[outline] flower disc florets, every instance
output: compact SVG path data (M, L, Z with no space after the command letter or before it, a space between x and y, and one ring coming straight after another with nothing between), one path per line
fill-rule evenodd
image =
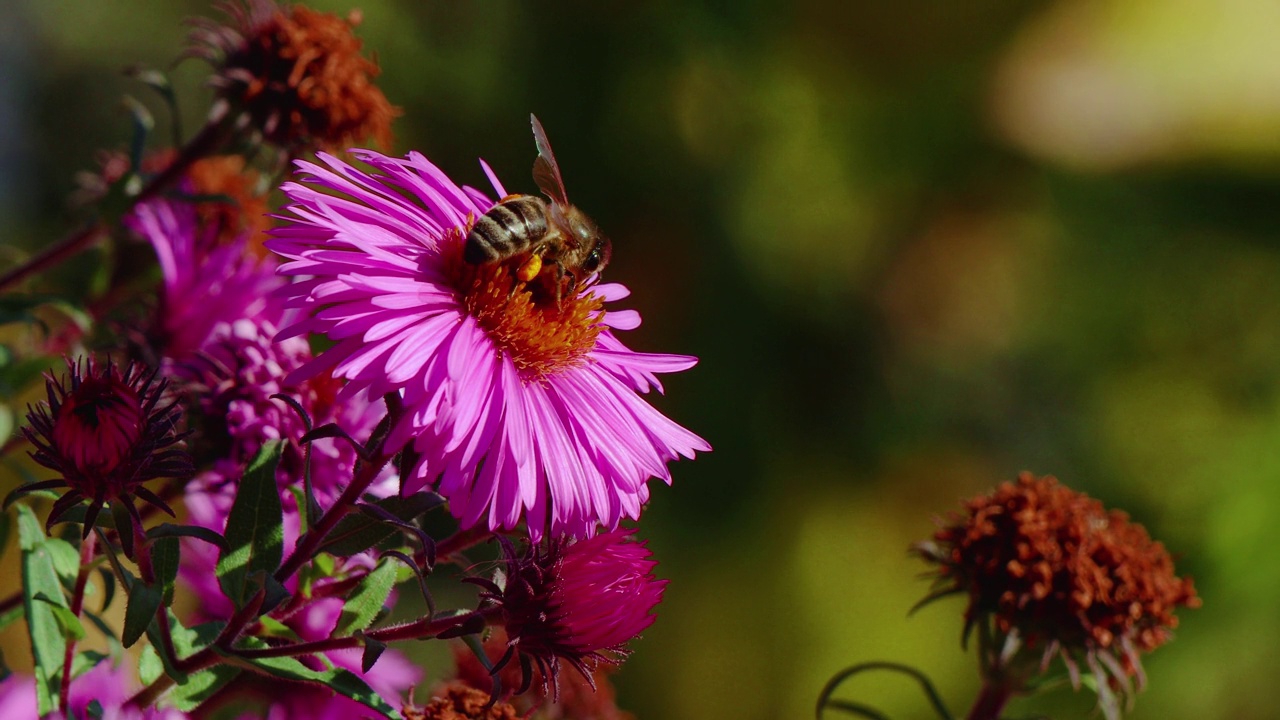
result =
M935 533L933 540L915 548L926 559L938 564L939 594L967 593L966 627L991 628L998 644L1011 642L1043 667L1056 655L1062 657L1076 682L1080 658L1099 679L1100 699L1114 681L1124 687L1131 675L1143 682L1139 655L1166 642L1177 623L1174 608L1200 605L1191 580L1175 576L1172 559L1162 544L1152 541L1143 527L1130 522L1125 512L1106 510L1100 502L1059 484L1055 478L1022 473L1015 483L1005 483L992 493L969 500L965 513L954 517Z
M629 653L626 645L656 620L652 612L660 601L667 581L654 578L653 570L657 565L644 543L629 539L635 530L621 529L576 542L560 539L547 542L544 546L533 546L522 557L506 546L506 586L487 595L502 607L511 653L519 653L524 672L523 693L530 685L535 664L544 679L557 684L560 661L566 661L591 682L593 666L599 662L617 663Z
M233 27L225 27L204 19L193 19L191 55L206 58L218 69L211 83L218 90L220 98L236 110L269 141L294 151L305 147L340 148L372 137L384 146L390 144L390 123L398 112L372 81L380 72L376 62L360 54L362 42L351 33L361 20L356 11L345 18L299 6L281 6L270 0L225 1L218 5L233 20Z
M56 503L49 517L50 525L58 520L67 510L87 498L91 505L84 524L86 535L105 502L121 502L136 517L131 497L135 495L168 511L167 505L141 484L157 477L188 477L192 472L191 461L180 445L183 435L177 431L181 412L174 403L160 404L167 383L132 363L122 370L110 361L100 366L92 360L84 363L67 360L69 374L59 379L46 375L47 402L28 409L28 424L22 431L36 449L31 455L37 463L58 473L59 479L26 486L21 491L64 486L71 489ZM121 540L128 544L133 538L121 529Z

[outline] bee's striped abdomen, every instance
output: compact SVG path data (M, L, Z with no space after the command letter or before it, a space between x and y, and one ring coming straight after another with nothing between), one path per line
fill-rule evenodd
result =
M542 200L533 196L521 195L500 202L476 220L465 241L464 260L472 264L481 264L498 261L519 254L547 234L547 222Z

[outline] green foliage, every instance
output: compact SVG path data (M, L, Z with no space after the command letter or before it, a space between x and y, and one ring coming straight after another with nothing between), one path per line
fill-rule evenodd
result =
M66 619L60 616L59 609L69 614L69 607L65 600L54 561L55 552L50 551L50 542L34 514L26 505L18 505L19 540L22 553L22 590L36 680L38 712L42 715L51 712L55 707L68 630Z
M384 700L356 675L344 669L311 670L295 658L256 658L248 661L255 670L274 677L298 682L319 683L341 694L365 705L369 708L392 720L400 720L401 716L397 709ZM250 639L247 644L250 648L266 646L262 643Z
M129 589L124 625L121 640L125 647L131 647L147 630L149 625L155 620L157 611L161 608L163 597L163 591L155 586L148 585L140 581L135 581Z
M382 560L360 583L353 593L347 596L341 615L335 628L335 635L341 636L365 629L379 616L396 582L398 569L397 563L389 560Z
M284 445L278 441L272 441L265 444L250 464L238 487L236 497L227 522L226 536L229 545L219 558L216 571L222 591L238 606L243 605L261 584L249 582L255 572L269 575L279 567L283 552L283 513L276 485L275 471Z
M341 521L326 539L322 547L324 551L343 557L354 555L374 547L390 539L402 531L397 525L366 513L353 513ZM383 510L403 522L409 522L443 503L443 499L437 493L420 492L406 497L396 496L375 501L371 504Z

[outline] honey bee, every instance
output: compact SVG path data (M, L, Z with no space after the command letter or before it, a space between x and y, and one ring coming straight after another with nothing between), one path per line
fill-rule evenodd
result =
M464 261L477 265L503 262L513 258L521 258L515 274L518 280L527 283L544 276L552 278L557 307L565 294L573 294L584 277L603 270L611 257L611 242L583 212L568 202L559 168L544 130L537 117L531 114L531 123L538 154L533 166L533 178L550 202L531 195L516 194L504 198L476 221L465 240Z

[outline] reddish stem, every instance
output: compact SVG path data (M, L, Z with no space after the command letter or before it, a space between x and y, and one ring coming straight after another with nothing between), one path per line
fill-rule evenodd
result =
M70 610L75 617L79 618L83 608L86 587L96 549L96 535L91 533L83 539L80 549L80 565L71 599ZM76 644L74 639L70 638L66 641L59 699L60 709L64 715L69 715L69 694L73 662L75 655Z
M478 617L488 620L499 612L498 607L442 618L423 618L417 621L379 629L364 633L364 637L383 642L416 639L429 639ZM333 650L358 647L364 644L365 640L357 635L337 638L327 638L323 640L256 649L235 649L234 653L245 658L264 658L308 655Z
M122 212L126 213L138 204L166 190L185 173L192 163L213 152L225 137L230 124L224 118L211 121L184 147L178 157L162 171L151 178L138 194L129 199ZM99 219L45 248L26 262L0 275L0 291L36 273L53 266L87 248L108 230Z
M984 685L968 715L966 720L999 720L1001 711L1014 694L1013 689L1009 684L997 681L987 680Z
M477 525L470 528L456 532L448 537L436 543L436 552L437 562L449 562L451 557L487 540L492 536L493 532L482 525ZM425 557L418 557L420 564L425 563Z

